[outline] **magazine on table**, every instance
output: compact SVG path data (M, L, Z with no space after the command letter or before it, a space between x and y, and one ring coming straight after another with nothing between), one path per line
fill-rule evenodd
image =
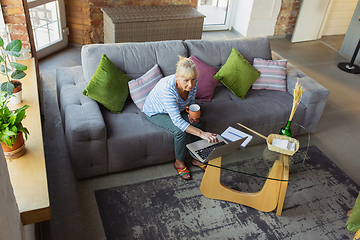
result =
M232 142L246 137L248 138L241 144L240 148L245 148L248 143L252 140L253 136L252 136L241 131L237 129L230 126L220 135L227 140Z

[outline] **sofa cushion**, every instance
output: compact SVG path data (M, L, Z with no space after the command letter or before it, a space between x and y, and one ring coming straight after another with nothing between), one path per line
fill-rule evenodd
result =
M97 68L95 73L88 84L86 88L84 89L83 94L95 100L101 104L109 110L114 113L121 113L124 104L129 94L128 84L127 84L130 79L128 76L121 71L109 60L105 54L103 54L100 62Z
M235 95L244 100L247 93L251 86L260 75L260 72L253 67L248 61L244 59L242 55L233 47L232 51L225 64L217 73L214 78L222 82L228 89L232 91Z
M143 106L146 98L149 93L160 79L163 78L163 74L162 74L158 65L159 64L155 64L151 69L142 76L136 79L134 79L129 82L128 82L130 94L132 99L136 105L141 111L143 110Z
M282 60L269 60L258 58L254 58L253 65L257 70L261 72L260 77L253 83L252 88L258 90L262 89L271 90L286 91L286 75L287 61L286 59Z
M132 79L135 79L141 76L145 73L157 63L164 76L166 76L174 74L176 70L176 65L179 59L178 55L188 57L188 52L182 40L174 40L172 41L149 42L133 43L98 44L83 45L81 52L81 58L85 80L88 82L94 73L96 68L100 61L102 54L106 54L109 59L123 72Z
M258 37L249 37L236 39L222 40L186 40L185 43L188 49L188 56L194 55L198 58L217 69L220 69L225 63L233 48L239 51L248 62L252 64L254 58L272 59L270 44L268 38L263 36Z
M110 172L116 172L143 166L157 164L176 160L175 159L174 150L174 138L171 132L152 123L146 118L145 114L140 111L130 98L126 101L122 114L114 114L102 108L102 111L107 130L108 168Z
M242 130L237 124L238 122L248 127L256 127L270 124L271 123L286 122L289 118L292 107L293 96L287 92L278 91L256 90L250 89L245 100L242 100L236 96L228 89L224 86L216 88L214 97L210 103L206 102L196 101L201 107L201 113L206 125L206 131L208 131L220 134L229 126ZM300 104L298 107L293 119L294 123L302 123L306 109L304 105ZM265 143L265 140L256 136L251 140L251 145L258 143ZM277 132L280 129L272 129L270 125L267 129L264 129L263 133ZM294 136L296 135L298 130L296 125L292 124L292 128Z
M218 70L211 66L205 63L196 57L192 55L190 58L194 63L195 64L198 71L198 75L197 77L198 81L198 85L196 95L196 99L198 99L204 101L210 102L213 97L214 91L219 81L214 78L214 76L217 72Z

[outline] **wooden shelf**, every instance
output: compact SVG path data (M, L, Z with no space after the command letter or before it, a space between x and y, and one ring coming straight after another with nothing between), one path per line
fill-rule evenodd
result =
M23 102L19 104L13 104L9 103L9 108L12 109L18 108L26 104L30 106L26 111L27 116L23 121L23 125L28 128L30 134L28 139L25 143L26 151L25 155L15 159L7 160L8 167L10 178L14 191L15 196L20 212L22 223L25 225L45 221L51 219L51 214L48 191L47 176L46 171L43 140L39 99L35 64L33 59L17 61L27 66L26 75L21 81L23 85ZM6 78L1 78L2 83Z

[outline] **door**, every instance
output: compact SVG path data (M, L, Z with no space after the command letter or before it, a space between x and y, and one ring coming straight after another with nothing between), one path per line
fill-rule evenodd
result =
M299 13L295 27L292 37L292 42L297 42L315 40L319 38L319 34L326 15L327 10L330 6L330 0L303 0Z
M203 29L206 30L228 30L230 27L231 11L233 7L232 6L234 1L232 0L198 0L198 4L197 9L198 11L206 16L204 20L204 25Z
M30 17L32 26L35 45L38 59L42 58L67 46L68 42L68 29L66 26L66 17L64 0L28 0L28 4Z

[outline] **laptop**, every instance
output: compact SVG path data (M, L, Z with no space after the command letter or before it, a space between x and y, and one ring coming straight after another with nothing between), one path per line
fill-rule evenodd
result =
M199 161L203 163L205 163L211 160L230 153L238 149L241 145L246 139L247 137L238 140L233 142L228 142L219 135L217 135L217 137L219 141L219 143L210 143L209 144L207 140L200 140L186 145L186 146L189 150L191 155Z

